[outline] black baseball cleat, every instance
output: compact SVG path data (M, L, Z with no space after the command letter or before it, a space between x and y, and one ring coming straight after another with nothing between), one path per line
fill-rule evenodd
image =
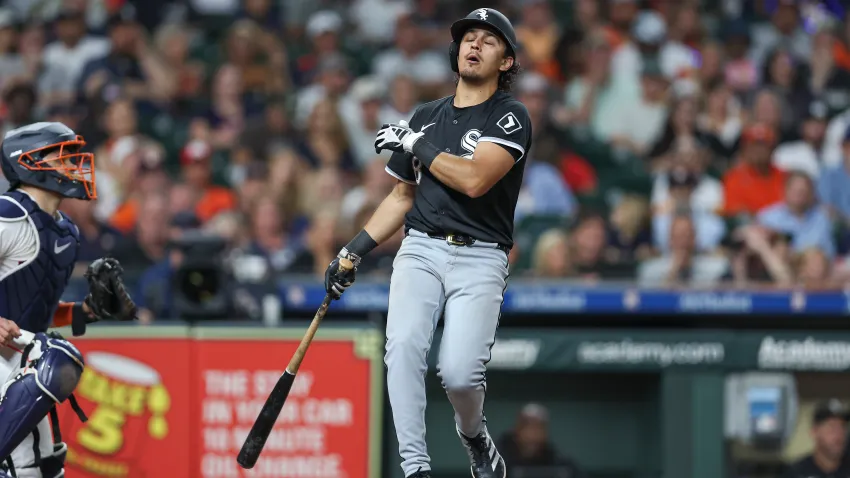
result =
M465 447L470 458L472 478L506 478L506 465L486 429L477 436L473 438L469 438L462 434L456 426L457 433Z
M405 478L431 478L431 475L429 470L421 470L420 468L420 470Z

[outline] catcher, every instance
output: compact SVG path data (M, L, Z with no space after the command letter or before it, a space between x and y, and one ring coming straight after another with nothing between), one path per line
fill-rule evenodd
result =
M79 232L72 220L57 209L64 198L93 200L96 196L92 153L80 152L86 142L62 123L36 123L7 132L0 146L0 167L11 188L0 196L0 374L6 377L0 388L0 478L53 478L63 476L67 446L62 442L55 407L67 399L82 421L86 420L72 394L80 379L84 365L83 357L76 347L54 332L48 333L49 328L71 325L74 336L85 333L86 325L101 320L133 320L136 316L136 307L122 283L120 264L112 258L99 259L90 265L85 275L89 283L89 293L81 303L59 303L74 268L79 244Z

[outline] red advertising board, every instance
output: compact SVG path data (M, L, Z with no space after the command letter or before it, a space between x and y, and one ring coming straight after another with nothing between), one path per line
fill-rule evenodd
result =
M71 478L241 478L375 478L379 477L380 417L382 394L380 353L375 353L374 340L362 341L363 333L326 334L316 338L299 372L286 404L253 470L242 470L234 459L269 393L298 344L303 330L274 330L272 338L246 338L262 329L237 329L245 333L227 333L234 338L222 338L223 333L235 329L218 329L212 334L195 333L178 338L165 336L142 338L110 332L108 338L73 339L84 355L87 367L75 394L90 420L82 424L66 403L60 407L61 432L70 449L65 475Z
M67 403L60 405L60 428L63 439L69 446L66 473L67 477L94 478L111 477L142 478L190 476L186 458L190 452L190 430L187 419L191 414L190 384L192 375L189 339L152 339L110 338L73 340L85 357L86 368L74 395L89 418L86 423L80 422Z

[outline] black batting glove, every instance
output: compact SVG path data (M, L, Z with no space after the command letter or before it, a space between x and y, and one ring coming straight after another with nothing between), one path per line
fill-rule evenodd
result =
M360 258L350 253L344 248L330 264L326 270L324 283L326 292L335 300L340 299L343 292L354 283L357 265L359 264ZM340 259L347 258L353 262L355 267L349 270L342 269L340 266Z

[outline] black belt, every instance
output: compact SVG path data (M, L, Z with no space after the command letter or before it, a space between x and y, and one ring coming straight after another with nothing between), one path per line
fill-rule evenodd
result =
M468 235L462 234L438 234L426 233L430 238L443 240L447 242L448 244L456 246L470 246L478 242L476 239ZM501 250L507 254L509 254L511 248L506 245L497 243L495 248Z

